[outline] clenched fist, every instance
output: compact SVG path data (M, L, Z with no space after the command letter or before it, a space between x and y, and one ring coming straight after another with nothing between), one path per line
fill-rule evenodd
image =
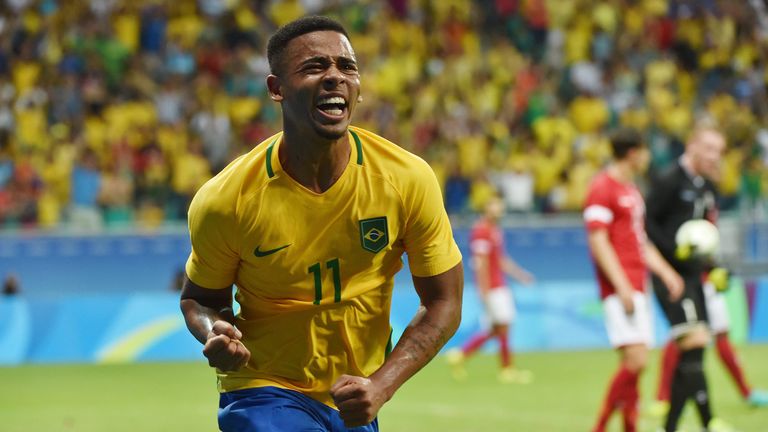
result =
M349 428L363 426L372 422L376 417L380 408L387 400L385 393L382 389L377 386L375 382L367 378L347 375L342 375L330 389L330 393L339 411L341 417L344 421L345 426Z
M203 354L208 360L210 366L217 368L223 371L237 371L247 363L250 358L250 353L240 340L242 337L242 333L230 323L222 320L217 320L213 325L211 330L208 334L206 342L203 349Z

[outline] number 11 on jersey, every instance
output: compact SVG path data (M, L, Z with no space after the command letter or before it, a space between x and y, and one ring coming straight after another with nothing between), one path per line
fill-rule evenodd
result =
M339 258L335 258L326 262L326 268L331 270L334 284L334 302L337 303L341 301L341 284L339 262ZM308 273L314 275L315 297L314 304L319 305L322 298L322 284L321 263L318 262L308 267Z

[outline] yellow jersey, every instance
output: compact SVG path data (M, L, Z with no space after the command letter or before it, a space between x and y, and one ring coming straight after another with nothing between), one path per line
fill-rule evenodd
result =
M186 265L187 276L197 285L212 289L237 287L235 297L240 306L235 325L244 333L242 341L252 354L248 365L236 372L217 371L220 392L270 385L295 390L333 407L329 388L342 373L367 377L382 365L391 343L390 310L394 275L402 268L401 254L407 253L411 273L419 278L441 274L461 262L434 173L425 161L386 140L360 128L350 127L348 133L351 150L350 159L341 177L326 191L318 194L306 188L283 171L278 155L283 133L275 134L229 165L200 189L189 207L189 223L192 251Z

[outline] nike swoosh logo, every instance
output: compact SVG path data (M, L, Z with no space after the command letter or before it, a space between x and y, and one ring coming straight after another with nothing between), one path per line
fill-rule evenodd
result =
M275 253L290 246L292 244L288 244L272 249L263 251L259 249L261 247L259 246L258 245L254 251L254 255L257 257L264 257Z

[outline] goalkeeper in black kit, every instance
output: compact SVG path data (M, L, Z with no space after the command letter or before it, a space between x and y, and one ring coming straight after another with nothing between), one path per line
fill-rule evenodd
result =
M694 402L705 430L709 432L722 432L732 430L723 420L713 417L703 363L704 349L710 340L710 333L704 286L704 276L711 268L711 259L697 255L696 248L688 244L677 244L675 240L678 229L689 220L706 219L714 223L717 218L717 191L714 182L718 179L720 162L726 143L723 134L708 120L697 124L687 140L685 151L677 163L653 181L646 199L647 211L646 229L649 237L665 258L684 279L685 287L683 296L676 301L670 301L667 290L660 279L653 277L652 281L656 296L669 322L674 343L670 348L680 355L670 357L676 364L668 386L669 402L664 428L665 432L675 432L685 404L690 399ZM728 284L719 269L721 286Z

